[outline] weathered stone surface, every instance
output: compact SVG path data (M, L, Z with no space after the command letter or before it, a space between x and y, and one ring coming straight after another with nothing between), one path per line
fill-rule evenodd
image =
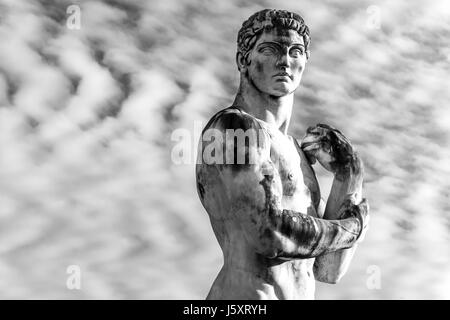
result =
M368 203L361 200L363 173L362 161L347 138L338 130L322 124L309 128L301 144L287 134L293 103L293 95L299 84L308 59L309 31L299 15L284 11L266 10L254 15L244 23L238 38L237 62L240 75L240 87L232 107L222 110L211 118L203 132L217 130L220 143L204 138L199 155L204 159L223 159L228 161L205 162L199 161L196 170L197 186L199 197L210 218L211 224L223 252L224 264L210 290L207 299L314 299L315 280L335 283L345 272L355 251L355 243L361 240L368 223ZM317 161L336 176L325 211L321 200L319 186L311 163ZM229 130L240 130L238 135L229 136ZM254 133L245 137L238 136L249 132ZM230 151L233 157L226 157Z

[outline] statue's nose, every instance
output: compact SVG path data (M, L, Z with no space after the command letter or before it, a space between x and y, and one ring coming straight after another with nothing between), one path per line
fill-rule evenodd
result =
M290 66L289 65L288 61L289 57L287 53L281 53L278 58L277 65L278 67L282 67L286 68Z

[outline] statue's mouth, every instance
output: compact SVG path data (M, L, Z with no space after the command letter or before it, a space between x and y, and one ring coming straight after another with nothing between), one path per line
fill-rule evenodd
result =
M282 72L275 74L274 78L275 77L280 77L278 76L283 77L287 77L292 80L292 75L288 74L290 73L285 72Z

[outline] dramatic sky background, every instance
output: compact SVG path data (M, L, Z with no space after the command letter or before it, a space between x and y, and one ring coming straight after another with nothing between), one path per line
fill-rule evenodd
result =
M171 151L176 142L170 140L174 130L184 128L192 134L192 150L195 144L194 125L207 121L215 112L231 103L238 84L238 74L234 63L236 34L242 23L253 12L268 7L294 10L304 16L312 33L311 56L296 98L290 134L301 137L307 127L321 121L338 127L354 142L366 163L365 195L371 203L371 227L346 276L339 285L317 284L317 299L335 298L358 299L450 298L450 89L450 4L446 1L254 1L193 0L107 1L50 1L0 0L0 298L97 298L204 299L222 263L221 252L195 190L194 163L178 165L171 160ZM75 291L66 289L68 265L79 265L82 273L82 290ZM81 8L81 29L68 29L66 8L75 3ZM324 195L329 191L331 177L317 167ZM380 271L381 288L375 289L366 284Z

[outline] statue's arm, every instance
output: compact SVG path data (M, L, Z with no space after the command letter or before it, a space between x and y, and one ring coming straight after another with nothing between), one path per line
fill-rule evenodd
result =
M326 126L322 127L318 126L313 130L311 135L304 139L303 144L309 141L309 147L306 147L307 152L312 155L320 161L322 165L335 174L332 187L323 214L323 218L331 220L341 219L343 213L348 206L356 205L360 205L362 201L362 190L364 169L362 161L349 142L338 130ZM347 271L358 244L354 244L351 248L346 248L322 255L315 259L314 268L314 272L316 280L328 283L337 283ZM363 223L363 234L367 229L369 216L365 214ZM368 207L366 203L366 210L368 214Z
M337 283L346 273L357 247L357 242L352 247L325 254L315 258L314 269L315 280L328 283ZM334 179L333 183L323 216L324 219L339 219L340 210L346 199L352 199L353 202L358 204L361 202L362 182L357 183L356 189L349 188L349 186L355 186L351 181L352 177L347 177L343 180Z
M362 226L360 215L364 215L364 207L351 206L344 214L345 218L338 220L330 220L315 218L302 213L289 210L283 210L281 205L282 187L280 176L270 157L270 141L264 134L260 135L256 143L247 143L243 146L234 145L232 140L227 138L224 133L223 140L225 144L223 150L230 152L233 148L237 159L242 155L247 155L246 159L253 161L243 164L202 164L199 172L206 172L214 166L213 172L218 172L216 176L222 186L221 190L226 190L230 205L229 211L231 216L239 225L242 229L247 241L261 254L270 258L283 258L287 259L316 257L325 253L351 247L355 242L360 234ZM256 121L249 119L243 119L237 114L229 114L216 119L209 126L224 132L228 129L254 130L258 133L261 128Z
M222 177L229 182L227 187L232 190L230 199L233 204L231 210L235 217L240 223L248 240L256 248L259 253L271 258L283 258L287 259L302 258L311 258L353 246L361 233L362 225L360 216L364 215L365 208L364 203L359 206L349 206L347 211L343 213L348 218L331 220L317 218L295 211L281 209L281 181L278 173L270 161L263 161L260 165L256 164L250 168L241 170L231 178L231 173L223 172Z

